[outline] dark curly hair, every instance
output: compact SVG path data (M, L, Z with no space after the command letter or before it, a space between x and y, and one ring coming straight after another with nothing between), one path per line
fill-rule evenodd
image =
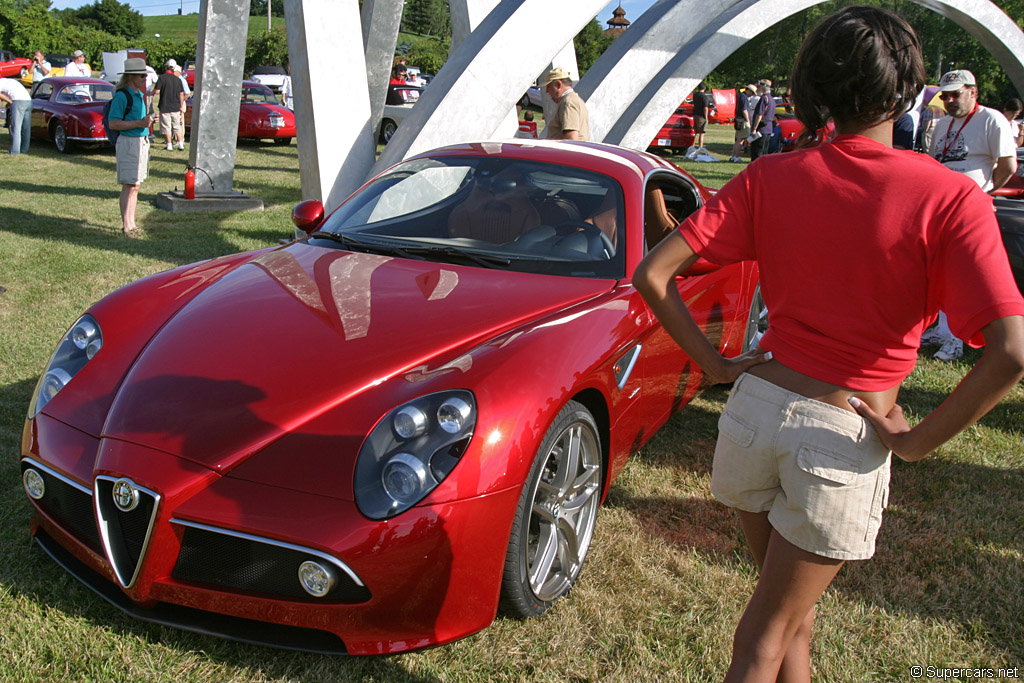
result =
M805 133L814 134L832 117L837 125L854 124L869 125L896 118L909 111L925 83L925 73L919 40L911 26L895 14L877 7L851 6L827 17L814 27L803 42L795 62L791 79L791 87L796 116L806 127Z

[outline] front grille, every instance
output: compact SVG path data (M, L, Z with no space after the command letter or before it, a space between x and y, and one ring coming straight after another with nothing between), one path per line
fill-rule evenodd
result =
M350 604L361 603L370 599L370 593L347 567L334 558L300 547L254 536L230 532L179 520L171 520L185 527L181 548L172 576L180 580L213 585L230 589L264 593L273 597ZM315 599L302 588L298 576L300 565L306 561L314 561L323 566L332 566L336 574L336 581L331 591L324 597Z
M95 494L97 515L101 535L106 553L122 586L129 587L134 583L156 517L159 495L127 480L103 476L98 476L95 481ZM138 494L138 503L133 509L126 511L119 509L115 502L114 489L119 482L126 482Z
M22 473L28 469L33 469L41 476L45 484L45 492L42 498L34 501L37 506L59 526L98 554L102 554L102 544L94 517L92 492L78 484L48 468L28 459L22 459L21 464Z

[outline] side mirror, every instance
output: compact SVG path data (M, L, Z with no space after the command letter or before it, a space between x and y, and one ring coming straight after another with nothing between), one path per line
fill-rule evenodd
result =
M316 231L324 221L324 209L323 205L319 200L311 199L299 203L293 208L292 217L293 224L300 230L304 232L308 235Z

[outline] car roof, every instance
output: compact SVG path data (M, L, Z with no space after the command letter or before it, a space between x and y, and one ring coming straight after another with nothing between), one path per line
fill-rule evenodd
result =
M252 74L255 75L286 75L286 70L280 66L258 66L253 69Z

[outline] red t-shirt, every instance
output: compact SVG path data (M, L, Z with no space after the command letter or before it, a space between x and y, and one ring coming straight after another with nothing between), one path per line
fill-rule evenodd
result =
M761 157L732 180L678 228L687 243L706 260L721 264L756 259L771 325L759 344L785 366L819 380L857 390L878 391L897 385L914 369L922 331L943 309L953 332L973 346L983 346L982 327L1003 316L1024 314L1024 301L1014 283L990 199L973 180L943 167L927 155L895 150L860 135L843 135L815 148Z

